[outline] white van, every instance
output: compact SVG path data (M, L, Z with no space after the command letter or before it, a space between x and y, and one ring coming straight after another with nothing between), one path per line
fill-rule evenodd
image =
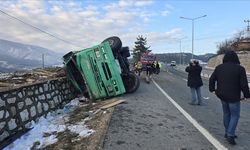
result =
M171 61L170 66L176 66L176 61Z

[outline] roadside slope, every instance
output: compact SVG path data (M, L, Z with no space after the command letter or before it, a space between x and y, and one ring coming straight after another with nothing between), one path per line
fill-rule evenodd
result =
M250 52L241 52L243 53L239 53L237 54L240 60L242 66L244 66L247 72L250 73ZM213 68L214 68L218 65L222 63L222 58L223 60L224 55L219 55L215 56L209 59L208 64L207 66Z

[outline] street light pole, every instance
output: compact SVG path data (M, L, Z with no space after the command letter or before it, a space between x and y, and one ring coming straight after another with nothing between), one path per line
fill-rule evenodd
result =
M180 43L179 42L180 46L179 44L180 48L180 66L182 63L182 40L186 38L185 36L184 38L182 38L178 39Z
M42 53L42 68L44 68L44 53Z
M193 60L193 56L194 46L194 19L192 19L192 57L191 57Z
M182 19L191 20L192 22L192 60L193 58L194 44L194 21L201 18L205 17L208 15L204 15L199 17L194 18L180 17Z
M182 59L181 46L181 39L180 42L180 66L182 63L181 59Z

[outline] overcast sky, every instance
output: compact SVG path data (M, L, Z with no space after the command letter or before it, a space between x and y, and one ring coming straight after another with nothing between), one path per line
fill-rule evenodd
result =
M250 19L249 7L250 5L250 0L205 0L201 1L197 0L144 0L69 0L6 0L0 2L0 9L5 12L19 19L54 35L70 43L64 42L52 37L26 25L0 12L0 38L23 43L41 46L57 52L64 53L74 50L78 50L90 47L103 41L107 37L115 35L120 37L124 46L128 46L132 49L137 36L142 35L147 38L148 44L155 53L163 53L180 52L180 43L178 39L182 39L182 51L187 52L191 52L192 48L192 20L179 19L181 16L189 18L194 18L206 15L208 16L194 21L194 54L216 53L217 49L216 45L226 39L232 38L234 34L246 28L247 24L244 20Z

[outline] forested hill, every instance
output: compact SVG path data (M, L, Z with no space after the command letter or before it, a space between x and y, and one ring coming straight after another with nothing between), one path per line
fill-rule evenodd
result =
M155 54L158 60L162 62L169 63L172 61L176 61L178 65L180 62L185 64L189 63L190 59L192 58L192 54L190 53L164 53L162 54ZM199 55L193 55L193 58L196 59L200 60L204 62L208 62L209 58L210 58L216 54L207 53L209 54Z

